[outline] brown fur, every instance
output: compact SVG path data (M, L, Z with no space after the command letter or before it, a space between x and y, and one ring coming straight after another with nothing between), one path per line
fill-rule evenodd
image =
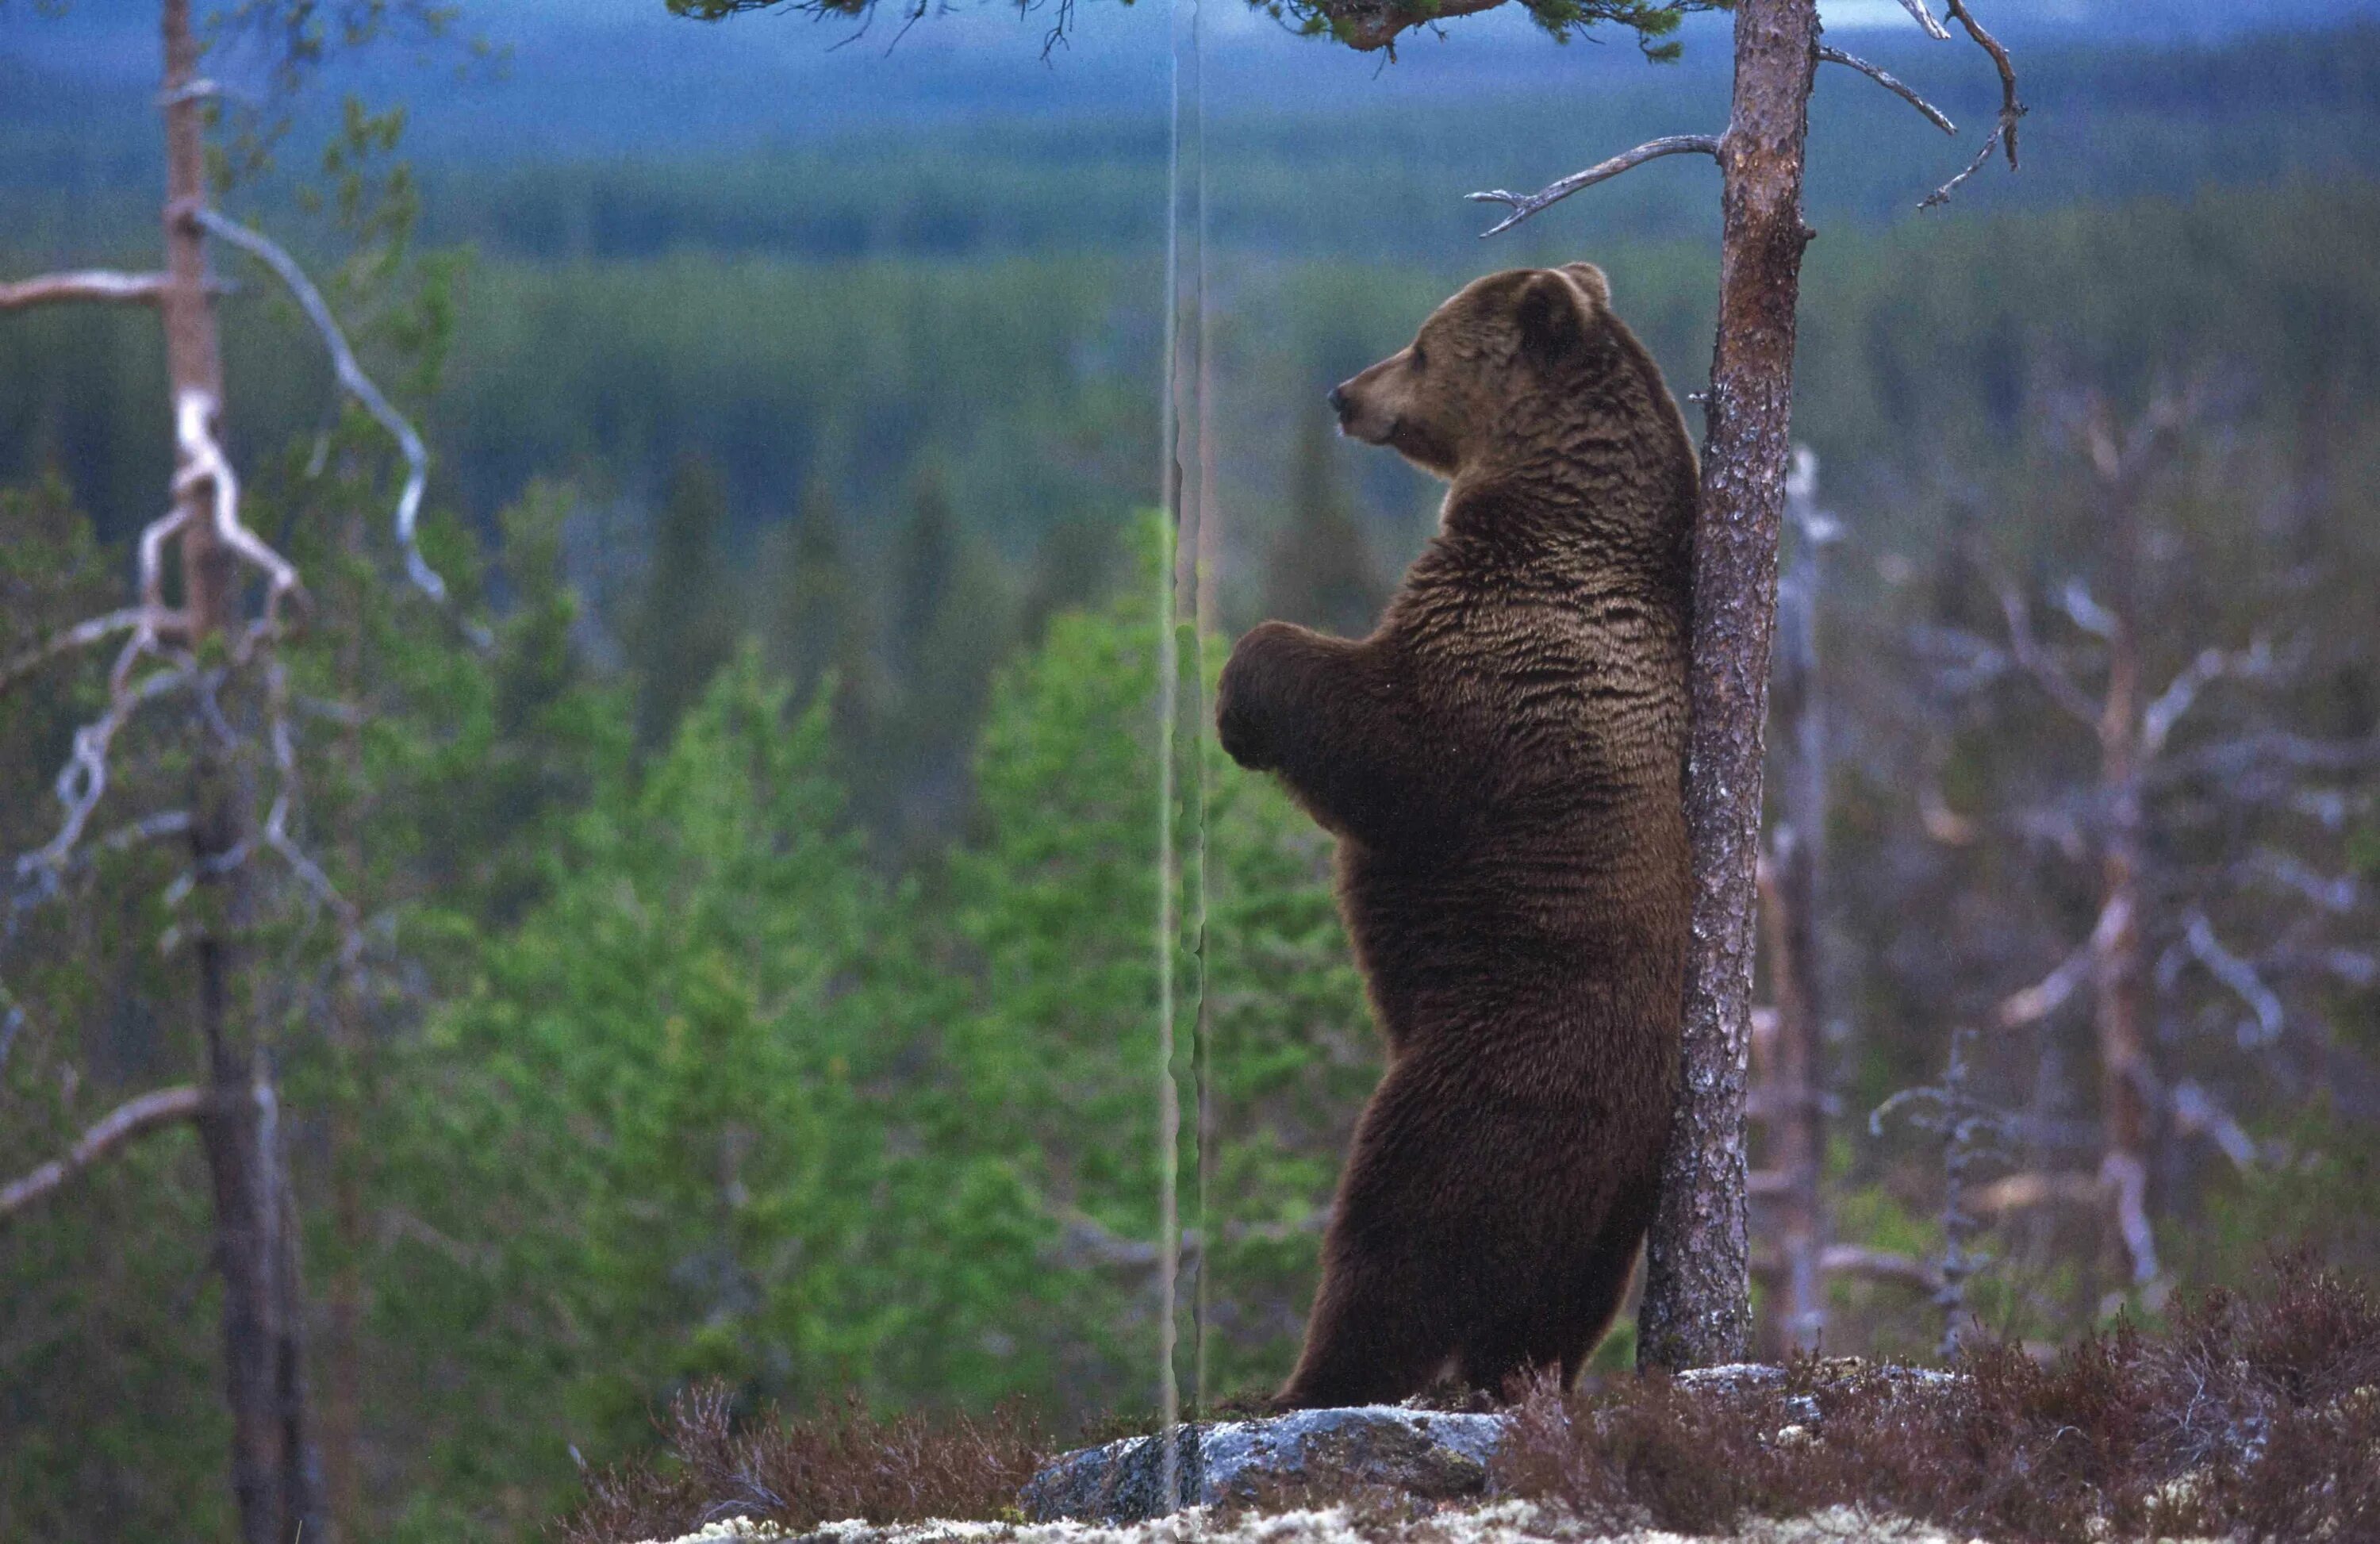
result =
M1271 771L1339 843L1340 900L1388 1052L1388 1072L1360 1119L1323 1248L1323 1271L1300 1363L1277 1400L1293 1407L1402 1399L1445 1369L1494 1392L1514 1372L1551 1365L1573 1378L1618 1309L1653 1209L1677 1073L1690 878L1682 799L1691 530L1697 482L1694 453L1678 407L1646 351L1611 312L1602 274L1575 265L1500 273L1472 283L1431 315L1414 344L1335 390L1343 429L1451 480L1439 534L1409 571L1374 634L1356 642L1268 622L1239 641L1221 680L1217 717L1222 747L1245 767Z

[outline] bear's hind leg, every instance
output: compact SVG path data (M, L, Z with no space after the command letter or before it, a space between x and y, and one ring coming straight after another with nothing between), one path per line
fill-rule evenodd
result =
M1511 1301L1510 1311L1466 1338L1459 1360L1458 1372L1467 1385L1501 1398L1514 1376L1558 1368L1564 1389L1573 1386L1583 1367L1608 1332L1625 1299L1649 1216L1649 1208L1624 1209L1605 1222L1559 1288L1531 1302Z
M1327 1249L1325 1268L1297 1367L1272 1402L1281 1409L1335 1407L1399 1401L1425 1389L1450 1358L1453 1347L1439 1325L1439 1316L1413 1273L1388 1260L1356 1258L1349 1249Z
M1619 1207L1599 1232L1577 1288L1569 1322L1568 1341L1560 1354L1565 1388L1573 1385L1584 1365L1608 1333L1626 1297L1651 1220L1653 1186L1648 1184L1627 1193L1645 1197L1638 1205Z

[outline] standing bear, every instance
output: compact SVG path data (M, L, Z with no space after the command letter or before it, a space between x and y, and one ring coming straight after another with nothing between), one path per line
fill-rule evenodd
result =
M1513 1373L1554 1364L1572 1380L1615 1317L1653 1213L1679 1067L1691 876L1682 805L1692 525L1697 503L1697 459L1679 408L1648 353L1614 314L1601 271L1577 263L1484 276L1439 307L1410 346L1330 392L1344 433L1395 451L1450 483L1436 535L1367 638L1351 641L1270 621L1241 638L1221 677L1216 710L1221 747L1244 767L1270 772L1336 840L1340 903L1387 1051L1387 1072L1359 1120L1323 1246L1321 1279L1298 1366L1275 1403L1290 1408L1396 1401L1447 1372L1493 1392Z

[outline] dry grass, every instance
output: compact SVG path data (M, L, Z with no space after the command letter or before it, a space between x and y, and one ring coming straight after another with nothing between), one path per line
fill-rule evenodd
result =
M2367 1284L2293 1257L2277 1261L2253 1294L2210 1293L2181 1307L2158 1333L2128 1326L2083 1340L2046 1364L2008 1344L1972 1349L1949 1378L1810 1360L1762 1381L1701 1387L1658 1376L1620 1380L1596 1394L1566 1394L1547 1382L1515 1391L1507 1437L1491 1468L1490 1495L1548 1505L1594 1530L1726 1534L1752 1523L1848 1507L1938 1526L1953 1538L2082 1544L2176 1536L2380 1544L2380 1301ZM712 1388L682 1398L661 1426L665 1453L592 1476L584 1503L554 1530L562 1544L613 1544L674 1537L726 1516L745 1516L796 1530L854 1516L878 1523L1014 1518L1016 1491L1050 1454L1045 1434L1019 1416L874 1418L855 1405L813 1420L735 1422L725 1392ZM1389 1540L1430 1528L1429 1505L1354 1486L1328 1494L1303 1485L1266 1500L1276 1506L1345 1504L1348 1533Z
M683 1394L658 1424L663 1452L657 1457L633 1459L589 1476L584 1501L550 1531L561 1544L619 1544L676 1538L724 1518L741 1516L796 1531L851 1517L884 1523L1014 1518L1016 1491L1049 1457L1051 1445L1033 1424L1013 1409L979 1420L962 1416L876 1417L855 1401L814 1418L789 1420L772 1409L755 1421L737 1423L728 1391L713 1383Z
M1922 1381L1885 1369L1803 1362L1764 1387L1697 1391L1655 1376L1591 1397L1565 1396L1548 1383L1524 1391L1510 1411L1513 1426L1493 1468L1498 1491L1560 1503L1592 1526L1614 1528L1646 1523L1684 1533L1727 1532L1755 1517L1786 1517L1846 1504L2001 1540L2077 1541L2199 1535L2261 1539L2380 1540L2380 1304L2365 1285L2291 1258L2253 1297L2214 1292L2186 1306L2165 1334L2126 1327L2079 1343L2046 1365L2008 1345L1981 1346L1963 1357L1957 1379Z

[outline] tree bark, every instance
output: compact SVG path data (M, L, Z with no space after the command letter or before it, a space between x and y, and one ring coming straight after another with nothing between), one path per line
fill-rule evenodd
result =
M1759 837L1766 708L1780 518L1787 463L1799 269L1808 237L1801 201L1808 101L1816 60L1815 0L1742 0L1735 12L1735 73L1730 123L1718 148L1724 186L1721 286L1696 537L1686 805L1694 857L1694 906L1680 1093L1647 1257L1647 1280L1639 1319L1641 1365L1676 1368L1728 1362L1744 1355L1749 1323L1743 1112L1755 943L1755 873Z
M286 1237L279 1152L265 1122L274 1096L240 1000L240 936L253 921L252 887L244 857L255 837L252 796L243 771L215 734L200 721L193 725L191 846L200 895L192 953L196 974L195 1030L203 1052L210 1108L200 1124L214 1203L216 1264L223 1277L225 1378L233 1430L231 1474L244 1544L290 1544L308 1513L302 1376L295 1361L295 1244ZM195 216L208 201L201 100L193 91L200 54L187 0L164 0L161 8L167 175L164 225L167 277L158 299L165 337L170 396L177 423L195 400L209 439L222 445L223 375L203 233ZM202 660L238 621L235 553L217 538L212 508L218 492L184 444L179 448L175 489L185 517L180 536L188 639Z
M2104 476L2109 519L2107 575L2110 619L2107 681L2098 726L2105 831L2101 851L2102 905L2091 945L2104 1137L2101 1179L2109 1210L2108 1220L2135 1283L2146 1283L2158 1274L2157 1258L2146 1211L2151 1114L2148 1095L2152 1077L2145 1031L2145 970L2142 956L2141 915L2144 823L2141 792L2143 711L2139 633L2143 557L2138 504L2155 441L2140 447L2138 466L2125 466L2119 452Z

